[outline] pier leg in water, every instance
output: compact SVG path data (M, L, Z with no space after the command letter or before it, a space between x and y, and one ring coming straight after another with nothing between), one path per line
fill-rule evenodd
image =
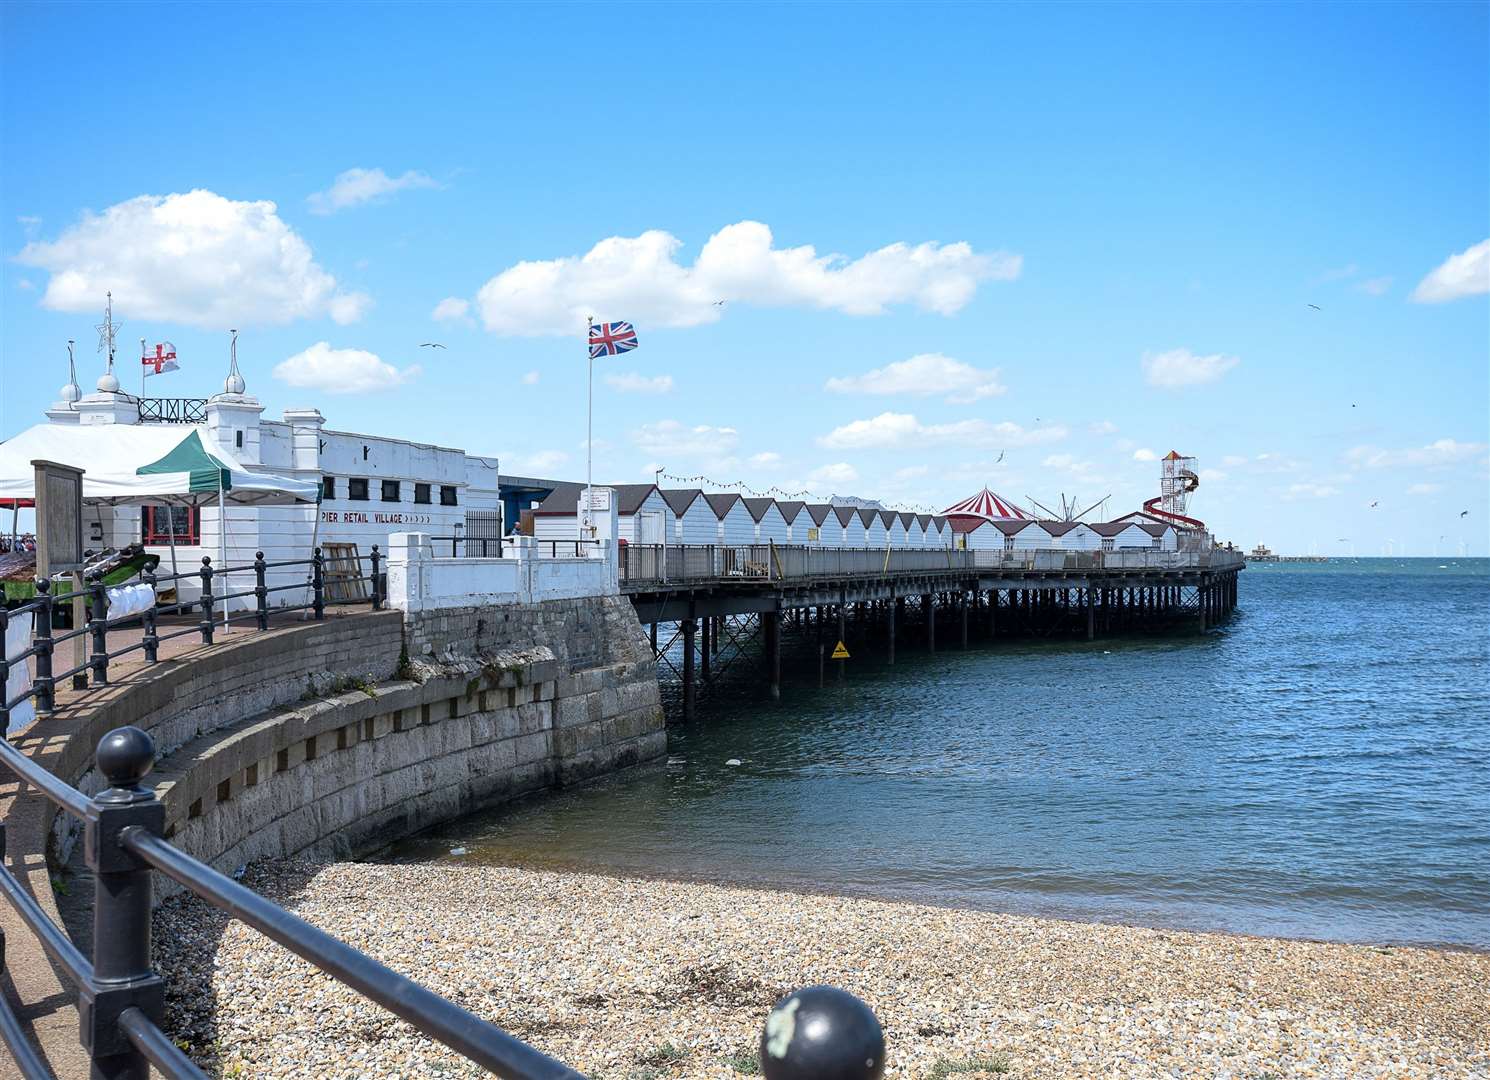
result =
M1089 582L1087 587L1083 592L1086 617L1086 636L1089 641L1095 639L1095 610L1093 600L1093 593Z
M923 605L926 615L928 652L935 652L935 609L934 596L929 593L923 596Z
M987 632L990 642L996 638L997 626L997 617L999 602L999 592L991 589L988 594L988 609Z
M779 611L764 612L762 617L765 621L764 628L769 670L770 694L772 700L780 700L781 665L780 616Z
M711 678L711 640L717 636L717 630L714 626L714 618L707 617L702 620L701 665L700 678L706 682Z
M838 608L838 642L846 642L846 594L841 594L841 598ZM845 672L844 661L840 660L837 662L837 678L840 683L844 682Z
M899 598L895 597L890 600L886 607L888 644L887 645L887 665L891 666L895 664L896 630L897 612L901 602Z
M683 621L684 654L683 659L683 712L685 722L691 721L694 714L695 691L694 680L694 656L696 625L694 618L688 618Z
M650 624L650 644L654 658L657 652L658 630L658 625L655 621Z
M957 594L961 618L961 646L965 651L969 645L969 595L966 590L962 590Z

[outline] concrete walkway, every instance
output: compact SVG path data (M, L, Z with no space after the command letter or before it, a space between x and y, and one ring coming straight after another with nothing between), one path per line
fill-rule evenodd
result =
M130 722L141 709L149 709L152 688L168 694L186 669L215 670L243 648L269 648L280 654L297 650L296 638L326 624L304 620L299 612L272 617L269 631L258 631L252 614L234 616L231 627L215 626L213 644L205 645L196 629L201 616L170 616L160 620L159 637L190 630L160 642L157 664L146 664L141 648L109 663L107 686L58 689L54 712L11 739L11 744L72 784L92 765L94 734L105 720L111 727ZM0 988L60 1080L85 1080L90 1070L79 1040L76 988L64 979L8 903L0 902L0 926L5 938L5 972ZM52 823L58 811L33 789L23 786L7 769L0 769L0 821L5 825L6 861L13 874L54 922L62 926L52 885ZM361 606L326 608L327 622L398 617ZM143 628L110 629L107 644L111 652L140 642ZM74 666L72 641L60 645L54 662L57 670Z

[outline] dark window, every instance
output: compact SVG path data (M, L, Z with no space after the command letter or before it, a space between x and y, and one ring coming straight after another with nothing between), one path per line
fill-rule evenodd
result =
M243 430L239 429L235 431L235 444L236 448L241 449L244 444L244 435Z
M146 544L171 544L174 535L174 542L179 545L196 545L200 543L200 509L195 507L155 507L147 506L142 508L142 542Z
M383 480L381 483L381 501L388 502L396 502L400 501L400 481L396 480Z
M458 504L457 495L457 488L454 486L442 485L440 489L440 504L446 506L453 506Z
M348 482L348 499L355 501L367 501L369 497L369 481L364 478L350 478Z
M336 479L332 476L325 476L323 479L323 486L322 495L323 499L331 500L336 498Z
M414 503L419 504L431 504L431 485L427 483L416 483L414 491Z

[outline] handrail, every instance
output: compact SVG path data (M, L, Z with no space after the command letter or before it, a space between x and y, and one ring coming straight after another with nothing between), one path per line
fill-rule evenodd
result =
M128 1040L144 1057L170 1080L207 1080L206 1076L179 1047L175 1045L139 1007L130 1006L119 1013L119 1025Z
M44 950L62 969L72 983L80 988L92 985L94 975L92 964L44 912L34 898L24 890L8 868L0 866L0 892L37 936Z
M121 847L203 899L274 940L458 1052L500 1076L546 1078L575 1078L581 1075L356 950L186 854L139 826L130 826L120 833Z
M55 1080L55 1076L28 1039L16 1015L4 994L0 992L0 1036L15 1061L23 1080Z
M0 736L0 762L19 778L37 789L46 797L77 819L86 819L92 805L88 798L12 745Z

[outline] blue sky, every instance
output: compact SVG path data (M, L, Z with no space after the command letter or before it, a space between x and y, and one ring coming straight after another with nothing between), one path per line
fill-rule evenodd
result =
M225 374L228 326L239 327L243 373L269 410L314 403L337 429L387 433L501 455L505 471L583 478L585 373L582 313L635 322L642 348L596 365L597 481L648 479L650 469L939 508L985 484L1016 500L1111 497L1114 515L1157 493L1157 456L1174 447L1200 459L1204 480L1191 508L1225 538L1288 550L1486 554L1490 482L1490 17L1486 5L1119 6L75 6L11 4L0 15L3 121L0 137L0 438L35 423L65 377L65 340L75 337L85 389L101 370L93 328L111 286L129 359L139 337L176 342L184 370L151 382L153 394L208 394Z

